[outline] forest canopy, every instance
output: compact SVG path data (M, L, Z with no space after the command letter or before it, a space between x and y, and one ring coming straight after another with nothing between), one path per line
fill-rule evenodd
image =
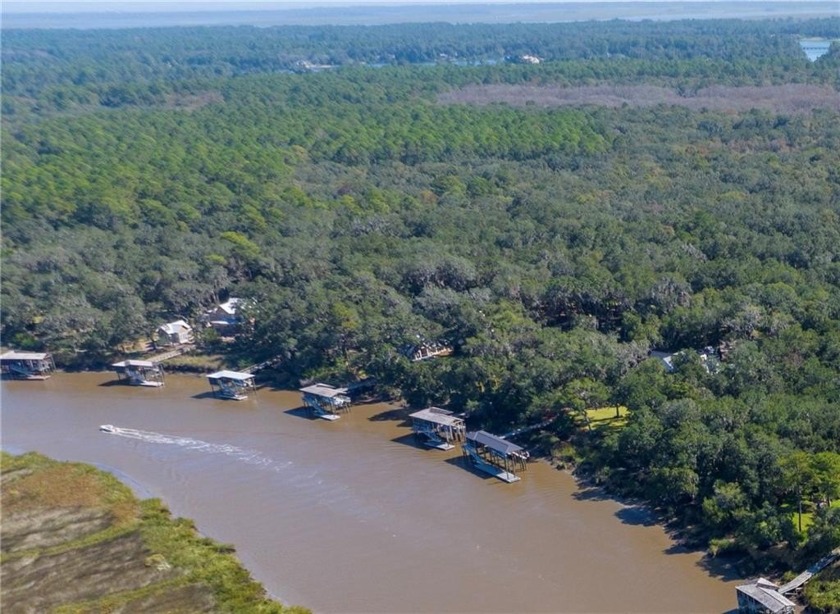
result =
M837 37L840 18L805 21L707 21L530 25L137 29L126 31L3 31L2 330L4 345L52 349L65 364L108 359L116 349L176 317L192 319L227 296L249 297L247 327L228 348L256 361L279 356L287 378L369 376L416 407L432 403L467 412L471 421L502 432L556 415L546 439L568 438L587 409L616 403L630 409L625 427L580 434L580 462L600 481L676 514L714 544L760 552L783 541L807 555L840 545L839 472L840 426L840 49L810 63L798 45L801 37ZM590 96L549 105L539 95L626 90L630 86L670 94L654 104L604 104ZM399 350L419 340L446 341L454 350L451 358L413 363ZM700 93L744 104L687 104ZM494 86L509 98L476 100ZM675 354L670 364L649 355L652 349ZM761 106L757 92L773 92Z

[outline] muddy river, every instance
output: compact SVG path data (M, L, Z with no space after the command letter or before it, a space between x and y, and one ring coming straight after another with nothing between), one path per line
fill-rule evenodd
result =
M204 534L235 545L242 561L275 597L323 612L725 612L735 607L734 585L708 569L698 554L682 552L643 512L579 489L571 477L542 463L531 463L519 482L511 485L466 469L457 450L446 452L414 446L408 427L383 405L359 405L336 422L309 419L299 408L299 394L264 388L245 402L214 400L204 377L170 375L162 390L114 385L114 374L58 374L46 382L2 382L2 446L12 452L36 450L59 459L87 462L113 471L143 496L161 497L175 514L192 518ZM98 432L100 423L128 429L117 435Z

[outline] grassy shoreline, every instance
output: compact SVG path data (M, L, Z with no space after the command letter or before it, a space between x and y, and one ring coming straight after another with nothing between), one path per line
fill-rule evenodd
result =
M304 614L310 611L299 606L285 606L270 598L261 584L255 581L234 554L234 547L200 535L191 519L174 518L159 499L138 500L127 486L110 473L82 463L58 462L35 452L16 456L2 452L0 491L3 506L2 547L3 589L0 608L67 613L153 611L182 612L252 612L271 614Z

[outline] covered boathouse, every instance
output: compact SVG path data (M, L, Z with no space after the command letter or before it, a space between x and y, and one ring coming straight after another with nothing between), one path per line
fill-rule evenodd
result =
M758 578L747 583L736 587L738 606L738 612L745 614L794 614L797 605L782 594L775 584L764 578Z
M453 415L453 412L435 407L430 407L410 414L412 429L416 437L422 440L425 445L442 450L449 450L454 448L453 442L459 442L464 440L466 433L466 429L464 420Z
M51 354L47 353L12 351L0 355L0 368L3 374L15 379L36 380L45 380L49 378L51 374L55 369L55 365Z
M515 474L515 470L526 470L529 453L521 447L484 431L468 432L462 446L463 454L472 464L476 468L509 483L515 482L521 479Z
M113 364L112 367L116 372L120 380L130 385L150 387L160 387L164 385L164 372L162 366L158 363L150 361L136 360L125 360Z
M309 408L314 416L327 420L335 420L339 419L339 413L349 411L351 403L347 388L338 388L322 383L317 383L300 389L303 401L305 407Z
M236 400L242 400L247 399L249 391L256 391L255 380L255 376L250 373L225 370L210 374L207 377L214 395L220 398Z

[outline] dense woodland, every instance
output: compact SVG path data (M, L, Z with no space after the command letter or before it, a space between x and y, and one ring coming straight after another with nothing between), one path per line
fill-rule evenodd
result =
M840 411L840 113L836 104L797 111L690 109L680 105L547 107L442 103L442 94L485 84L574 86L648 84L671 88L685 96L711 86L818 85L840 95L840 48L811 63L798 46L800 36L839 36L840 19L804 21L742 21L528 25L143 29L123 31L8 31L3 34L2 217L3 227L2 328L4 344L22 348L49 347L67 364L107 359L116 349L177 315L192 318L228 295L252 298L243 332L226 349L254 361L280 355L288 379L374 376L383 390L418 407L431 403L467 412L471 422L498 433L560 415L539 441L550 448L573 436L581 469L617 492L647 499L715 549L751 552L759 562L780 543L806 561L840 544ZM580 433L576 416L587 408L615 404L631 410L625 427ZM451 358L411 363L397 350L418 340L446 340L456 350ZM720 367L705 369L695 349L724 349ZM673 373L647 354L652 349L678 351ZM539 65L521 62L523 54L541 58Z

